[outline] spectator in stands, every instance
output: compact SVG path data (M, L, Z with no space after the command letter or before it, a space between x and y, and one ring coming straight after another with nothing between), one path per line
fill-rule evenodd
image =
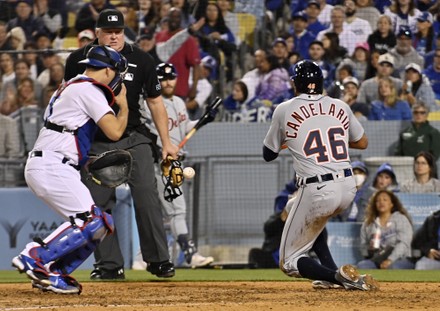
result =
M156 27L159 22L159 12L157 11L155 6L153 6L152 0L138 0L138 4L139 8L137 12L138 25L138 29L140 30L144 28L156 28Z
M288 55L295 51L295 44L293 35L287 32L286 33L282 33L280 36L286 43Z
M8 33L8 37L13 50L22 50L26 41L27 41L25 32L24 32L23 28L19 27L13 27ZM19 57L21 57L20 55L19 53Z
M272 46L272 52L277 58L279 62L280 66L287 70L288 70L290 66L288 58L288 47L287 43L285 39L281 37L278 37L273 41Z
M287 70L280 66L278 59L275 55L271 54L266 54L266 57L262 60L260 65L260 69L263 74L263 78L257 86L256 88L255 95L258 99L263 100L267 100L271 102L280 94L287 90L290 86L290 79Z
M325 0L318 0L320 4L320 12L318 16L318 19L320 23L326 27L326 28L331 27L332 20L331 19L332 11L334 7L334 6L326 2L328 1Z
M435 48L435 52L433 60L433 64L426 68L423 72L424 75L429 79L430 83L435 95L436 103L437 107L440 107L440 47Z
M136 39L138 32L138 21L136 15L136 13L130 5L129 0L124 0L126 1L121 1L116 5L116 9L122 13L124 17L125 25L124 32L125 42L132 44L136 41Z
M368 184L367 181L369 173L368 169L364 162L360 161L353 161L351 164L353 172L353 176L355 180L356 184L357 191L354 199L350 206L345 210L341 213L336 216L331 218L331 221L343 221L356 222L357 220L359 199L362 195L368 188Z
M54 64L60 62L60 59L58 55L51 51L48 51L43 53L42 58L43 66L43 71L38 75L37 80L40 84L43 88L44 87L49 83L50 75L50 67Z
M367 181L369 173L368 169L364 162L360 161L353 161L351 164L353 172L353 176L355 180L357 190L356 195L351 204L348 208L341 213L336 216L331 218L331 221L342 221L357 222L356 218L358 213L358 202L364 191L368 190L368 185Z
M436 111L439 107L437 108L435 101L435 95L433 91L429 81L426 77L422 75L422 71L420 66L414 63L409 63L405 68L405 75L404 84L400 98L401 99L407 101L412 107L418 100L424 103L428 106L430 111Z
M365 75L365 79L364 81L369 79L375 77L377 73L377 67L379 66L378 61L381 54L379 50L373 50L370 52L370 56L369 58L367 67Z
M343 93L343 101L348 104L355 115L359 120L367 120L370 112L370 109L368 105L357 100L357 96L359 88L360 82L354 77L350 76L343 79L342 83L344 88Z
M440 2L438 1L436 1L429 9L428 11L433 15L433 22L434 32L439 35L440 31Z
M309 47L309 51L310 59L317 63L320 67L322 71L324 79L324 89L328 89L333 82L335 78L335 67L329 62L324 59L326 51L324 47L325 47L323 42L316 40L311 43Z
M346 23L344 26L347 30L351 30L356 36L356 42L367 42L368 37L372 32L371 26L370 26L369 22L357 16L357 9L355 0L345 0L343 3L345 7Z
M33 36L37 33L44 30L44 25L41 19L37 18L32 15L33 4L33 0L20 0L16 2L16 13L17 17L13 18L8 22L7 27L8 31L16 27L21 27L25 34L26 41L33 41Z
M21 147L21 141L18 126L16 120L13 119L0 113L0 159L10 159L17 158L22 156Z
M5 22L0 20L0 50L12 50L13 48L10 42L10 38L7 36L8 32L7 30L7 26Z
M36 52L32 52L30 51L34 51L38 48L37 47L35 43L30 41L31 42L26 42L24 49L28 52L24 53L22 58L30 65L30 77L34 80L36 80L38 75L38 67L42 67L43 65L39 58L38 59L38 55Z
M319 16L321 11L320 8L320 1L318 0L309 0L307 3L307 8L306 6L305 11L307 18L307 23L308 21L307 30L310 32L316 37L318 33L326 29L327 27L318 20L318 16Z
M194 36L197 32L204 24L204 17L193 24L189 27L181 30L177 32L168 40L157 44L154 35L155 29L151 27L141 29L140 34L136 42L141 49L148 53L154 58L157 65L163 62L171 57L182 45L191 35Z
M365 220L365 212L371 198L376 191L381 190L388 190L394 192L399 192L400 188L395 174L392 166L388 163L384 163L379 166L376 172L372 180L373 181L368 182L366 188L359 197L357 202L358 212L356 218L356 222L361 222Z
M198 81L196 97L186 102L186 106L190 120L198 120L202 115L205 107L208 103L208 100L212 93L213 87L210 81L210 77L212 72L216 71L217 65L216 60L211 56L207 55L201 59L201 70L200 77ZM190 86L192 85L192 81L189 82Z
M358 39L355 33L350 30L346 29L345 22L345 8L340 5L336 5L331 12L331 24L328 29L321 31L317 36L317 40L322 40L325 33L330 32L334 32L338 35L339 39L339 43L342 47L346 48L350 56L354 51L355 45Z
M81 7L76 16L75 24L75 28L78 33L85 29L95 29L95 25L98 18L100 12L106 9L115 9L115 6L111 4L109 0L90 0L90 2L86 3Z
M378 20L381 14L379 10L375 7L373 1L371 0L357 0L355 1L356 5L356 13L357 17L358 17L365 20L369 22L372 31L375 31L377 27Z
M35 0L35 3L33 7L33 15L42 21L44 26L43 29L48 35L52 41L54 40L60 30L62 26L62 17L60 13L55 9L51 8L48 4L48 0Z
M401 192L416 193L435 193L440 192L440 180L437 179L437 169L436 165L435 160L432 154L426 151L420 151L414 158L414 162L413 167L414 177L405 181L402 183Z
M37 32L39 33L35 34L34 39L38 50L52 49L52 40L50 34L49 34L45 32Z
M397 43L395 47L388 52L394 57L394 69L400 74L400 78L403 79L405 74L404 70L406 65L410 63L414 63L418 64L422 69L424 65L424 61L423 57L419 55L412 45L412 32L408 26L401 26L397 36Z
M388 51L396 46L397 41L396 40L396 36L392 28L392 22L391 18L387 15L381 15L378 20L377 25L377 29L371 34L369 36L367 41L371 50Z
M367 208L365 220L362 225L360 234L361 252L365 259L356 264L359 269L413 269L414 265L405 258L411 257L411 242L413 233L413 229L411 219L407 211L394 193L388 190L379 190L373 196Z
M436 34L435 35L435 46L431 51L426 53L424 56L424 67L425 69L432 65L434 60L435 52L435 50L437 46L440 47L440 33Z
M1 76L0 84L3 88L6 83L15 79L14 63L15 61L12 54L4 52L0 54L0 78Z
M390 78L393 82L399 94L402 88L403 81L397 78L392 77L391 75L394 69L394 57L387 53L386 54L380 55L378 59L378 64L376 76L372 78L365 80L361 85L358 96L358 100L365 103L369 105L374 101L379 99L379 80L383 78Z
M233 34L235 38L235 43L238 47L241 44L239 34L240 27L244 27L242 25L240 26L237 14L233 12L232 13L232 9L231 0L217 0L217 3L221 11L224 20L226 25L231 31Z
M420 250L422 256L415 264L415 270L439 270L440 268L440 211L437 211L427 217L422 226L418 229L414 235L411 246L414 249Z
M226 81L232 81L234 71L233 64L233 60L237 52L237 48L235 42L235 38L232 32L226 25L222 15L220 9L216 3L208 2L204 16L206 21L201 30L201 35L199 39L202 50L215 58L218 64L221 64L223 58L226 66ZM220 55L223 53L224 57Z
M175 92L175 95L185 99L183 100L189 99L190 100L195 98L197 91L197 86L200 73L200 56L198 42L192 37L188 37L177 51L171 55L169 59L163 61L171 63L175 66L178 75ZM182 30L181 26L181 11L176 8L172 8L169 13L169 30L162 31L157 34L155 38L157 44L167 41L178 32ZM192 74L192 79L193 83L190 89L188 82L189 80L190 68L193 67Z
M432 15L428 12L423 12L417 19L417 29L413 37L413 46L418 53L420 55L424 57L426 54L435 49L436 45L436 38L433 26L432 27L433 20Z
M336 76L334 80L331 84L326 90L328 96L335 98L342 99L344 90L343 81L345 78L354 76L353 69L350 65L346 64L345 65L339 66L336 72Z
M397 36L400 32L400 26L408 26L410 31L415 32L416 30L416 26L417 18L421 13L415 6L415 1L401 0L395 0L389 7L384 10L384 14L390 16L392 23L392 29Z
M65 67L63 63L59 62L52 64L49 68L49 82L47 86L52 86L58 88L59 86L63 81L64 76L65 72Z
M20 81L17 87L17 102L18 110L17 110L9 115L14 117L19 115L19 110L23 108L30 107L38 108L40 104L36 97L34 84L36 82L29 77L26 77Z
M339 63L338 67L345 65L348 65L352 67L354 72L354 76L358 79L361 84L365 80L366 72L370 57L369 50L370 52L369 46L367 42L361 42L356 45L355 50L352 56L344 59Z
M24 79L30 78L30 65L23 59L19 59L15 62L14 66L15 78L7 83L4 84L4 88L0 93L0 98L3 99L5 98L5 90L11 90L14 94L18 91L18 87ZM33 86L36 99L38 103L42 103L42 91L43 87L39 82L35 81Z
M223 110L222 121L227 122L239 122L241 119L241 107L251 100L253 96L249 96L248 87L244 81L238 79L233 85L232 94L225 99L223 103Z
M263 123L270 122L273 110L272 103L267 101L261 100L253 96L253 93L247 91L252 89L249 85L248 81L244 80L238 80L233 85L232 95L228 96L225 101L223 106L224 110L223 112L222 121L229 122L249 123L252 122Z
M424 151L430 152L434 157L436 162L440 156L440 132L428 122L428 117L429 109L423 102L417 102L412 107L412 120L411 125L402 131L399 135L398 143L395 150L394 155L399 156L408 156L415 157L419 152Z
M295 50L300 53L301 58L305 59L309 58L308 50L310 43L316 39L316 35L312 33L307 30L307 23L308 19L307 15L303 12L298 12L293 15L292 20L293 27L292 32L294 38L294 42Z
M411 120L411 109L407 101L400 100L398 96L397 91L393 82L389 77L385 77L380 79L378 83L378 87L379 99L372 102L371 107L370 113L368 117L369 120Z
M332 66L337 67L344 58L348 57L348 50L344 47L340 46L339 37L335 32L328 32L323 35L321 42L322 41L325 51L323 58L326 62L330 63Z
M267 57L267 53L265 50L261 49L257 49L254 53L254 58L255 68L249 71L244 74L242 80L246 82L247 83L248 91L252 96L253 97L256 91L256 89L261 79L262 80L264 76L263 70L262 72L261 67L261 66L263 59Z
M81 48L94 41L95 40L95 36L94 32L90 29L85 29L80 32L79 32L77 37L78 39L78 47Z
M191 6L188 0L171 0L171 6L180 10L182 13L181 25L179 26L182 28L186 28L188 27L195 22L195 19L191 11Z

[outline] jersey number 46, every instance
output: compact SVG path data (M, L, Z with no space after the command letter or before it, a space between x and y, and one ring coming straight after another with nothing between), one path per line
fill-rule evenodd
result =
M303 147L303 151L307 158L311 157L315 157L317 163L329 162L329 149L330 151L330 156L333 160L338 161L343 161L348 159L347 142L341 137L345 136L345 130L341 127L334 128L330 128L327 132L327 139L324 141L322 134L321 129L311 130L305 140ZM325 141L329 142L326 145Z

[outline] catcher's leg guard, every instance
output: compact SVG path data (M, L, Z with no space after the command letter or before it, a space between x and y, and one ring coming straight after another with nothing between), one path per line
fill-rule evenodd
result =
M66 228L57 235L48 241L38 241L42 246L31 249L30 253L31 257L45 265L51 262L54 262L49 269L53 272L57 272L61 274L69 274L74 271L77 267L85 261L95 249L98 243L109 233L113 232L114 226L112 216L103 212L97 207L93 207L92 213L87 213L77 214L77 218L83 221L83 225L79 227L72 218L71 222L63 224Z

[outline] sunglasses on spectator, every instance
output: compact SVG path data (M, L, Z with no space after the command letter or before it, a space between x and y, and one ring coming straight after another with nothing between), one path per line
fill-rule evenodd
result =
M422 115L426 114L426 111L413 111L413 114L418 114Z

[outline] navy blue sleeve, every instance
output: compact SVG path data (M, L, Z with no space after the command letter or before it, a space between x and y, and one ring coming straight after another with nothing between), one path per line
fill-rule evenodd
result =
M276 153L272 151L268 148L265 146L263 146L263 157L266 162L269 162L274 160L278 157L278 153Z

